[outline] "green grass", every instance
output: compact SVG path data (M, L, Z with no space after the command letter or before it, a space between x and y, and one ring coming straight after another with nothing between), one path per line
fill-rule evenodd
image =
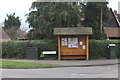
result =
M50 64L42 63L35 63L27 62L23 62L9 61L0 61L0 67L43 67L56 66L54 64ZM2 65L1 66L1 64L2 64Z

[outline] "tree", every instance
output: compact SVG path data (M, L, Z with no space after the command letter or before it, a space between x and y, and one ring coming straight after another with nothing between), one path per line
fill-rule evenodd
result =
M11 14L7 14L7 19L5 19L4 24L4 29L8 29L12 27L14 27L18 29L19 27L20 29L21 22L19 18L19 16L15 17L15 13Z
M33 28L35 33L36 31L37 33L38 29L40 34L46 36L43 38L51 38L55 37L53 35L53 29L57 27L77 27L77 24L80 24L80 20L81 14L78 6L73 4L74 3L66 2L65 3L59 2L43 2L45 3L41 2L33 2L31 8L32 9L36 9L36 12L35 10L30 12L28 15L27 20L27 21L29 24L29 26Z
M34 40L39 39L37 40L45 39L45 35L43 33L42 35L39 29L32 29L28 32L27 36L29 40Z
M11 39L15 39L16 35L16 31L20 28L21 22L19 18L19 16L15 17L15 13L11 14L8 15L7 13L7 19L4 20L4 28L3 26L4 29L8 34L11 38Z
M100 20L101 22L101 14L103 14L102 17L103 17L102 22L102 24L106 24L105 23L108 17L108 11L107 2L87 2L89 3L82 4L82 12L84 12L84 17L85 19L82 24L85 26L89 26L93 28L93 35L90 37L93 39L101 39L105 38L105 33L104 35L103 29L101 32L101 25L100 27L101 23Z

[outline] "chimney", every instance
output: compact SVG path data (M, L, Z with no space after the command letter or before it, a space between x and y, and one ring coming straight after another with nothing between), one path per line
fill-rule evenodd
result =
M114 10L114 13L117 14L117 10Z

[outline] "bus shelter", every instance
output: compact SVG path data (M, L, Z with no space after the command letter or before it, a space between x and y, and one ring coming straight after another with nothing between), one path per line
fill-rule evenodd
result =
M54 28L54 34L58 36L58 58L59 60L64 59L84 59L88 60L89 58L89 45L88 36L94 33L92 33L92 28L90 27L73 27L71 28Z

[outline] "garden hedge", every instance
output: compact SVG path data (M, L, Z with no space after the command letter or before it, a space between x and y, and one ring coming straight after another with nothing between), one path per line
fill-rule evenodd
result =
M24 59L26 56L26 51L27 47L36 47L38 48L39 56L42 52L43 51L56 50L57 52L57 41L41 40L35 40L31 41L27 40L28 41L13 41L3 42L2 45L2 57L5 58L18 58L16 59L20 58ZM120 55L120 52L118 50L120 50L120 42L119 42L116 40L89 40L89 53L90 59L107 59L109 57L109 53L108 44L113 43L115 43L117 45L117 53L118 57L120 57L119 53Z
M57 50L56 47L57 49L56 45L57 46L53 41L44 41L40 40L42 41L38 40L34 40L36 41L13 41L3 42L2 45L2 57L5 58L26 58L26 49L29 47L34 47L38 48L38 51L39 55L43 52L41 51L48 50Z
M116 54L117 58L120 58L120 52L117 50L120 50L120 42L117 41L119 40L90 40L89 43L89 53L90 59L106 59L110 58L110 51L108 47L109 44L116 44L117 45L116 48Z

